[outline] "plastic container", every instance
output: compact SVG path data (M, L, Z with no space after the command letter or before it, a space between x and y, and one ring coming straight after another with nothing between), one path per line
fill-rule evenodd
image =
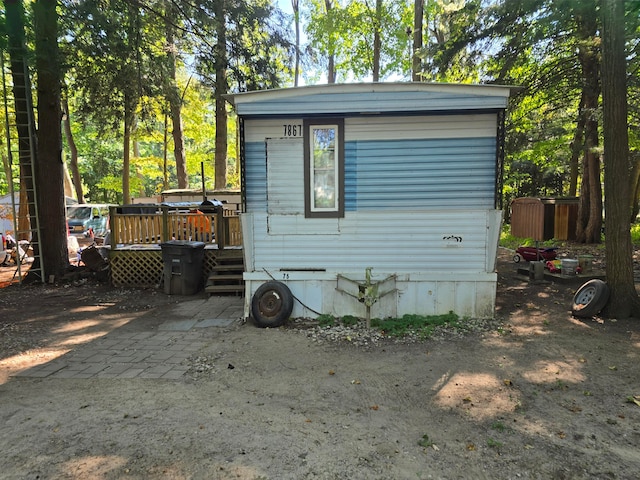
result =
M591 273L593 266L593 261L594 257L591 255L585 255L587 254L578 256L578 259L579 265L581 269L581 273L586 274Z
M202 286L202 268L204 256L204 248L205 244L202 242L173 240L161 243L162 254L164 267L163 269L164 279L164 293L178 295L192 295L198 292Z
M577 272L577 268L579 264L578 259L561 259L561 271L562 275L567 276L575 276Z

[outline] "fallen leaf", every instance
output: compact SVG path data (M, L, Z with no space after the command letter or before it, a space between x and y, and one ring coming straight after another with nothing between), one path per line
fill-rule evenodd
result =
M377 405L373 405L369 407L370 409L375 411L379 410L379 406Z
M506 378L503 382L505 385L510 387L514 385L513 384L511 380L507 379Z
M466 449L470 451L475 451L476 449L475 444L471 443L469 443L468 445L467 443Z
M465 397L463 400L464 403L471 403L472 401L473 400L469 397Z
M333 370L331 370L327 373L330 375L335 375L335 371Z
M631 396L627 397L627 402L637 404L635 405L640 406L640 395L633 395L635 396Z
M354 384L358 385L362 383L358 380L352 380L351 383Z
M437 445L433 444L432 447L435 451L439 451L439 447Z
M566 433L562 431L558 431L560 432L557 432L557 436L562 439L564 439L566 437Z
M609 369L613 371L617 370L617 366L613 365L615 366L609 366Z

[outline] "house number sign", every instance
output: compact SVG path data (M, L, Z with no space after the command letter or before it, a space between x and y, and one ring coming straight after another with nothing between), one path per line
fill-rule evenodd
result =
M283 126L284 130L283 135L285 137L302 137L303 135L303 129L302 125L298 124L284 124Z

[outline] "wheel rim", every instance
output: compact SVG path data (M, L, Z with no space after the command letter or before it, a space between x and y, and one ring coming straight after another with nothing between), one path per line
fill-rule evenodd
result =
M586 305L590 303L594 298L596 293L596 289L597 288L593 287L586 288L577 295L575 303L579 305Z
M282 309L283 302L281 297L277 292L272 290L267 292L260 298L259 305L259 309L260 313L267 317L273 317L277 316Z

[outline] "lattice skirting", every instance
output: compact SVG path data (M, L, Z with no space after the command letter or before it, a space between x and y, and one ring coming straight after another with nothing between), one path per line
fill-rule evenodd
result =
M140 250L119 250L110 252L110 268L111 282L114 287L160 288L163 284L164 267L161 250ZM231 257L242 258L242 250L233 251L205 249L202 270L202 284L204 285L213 268L220 264L221 260Z

